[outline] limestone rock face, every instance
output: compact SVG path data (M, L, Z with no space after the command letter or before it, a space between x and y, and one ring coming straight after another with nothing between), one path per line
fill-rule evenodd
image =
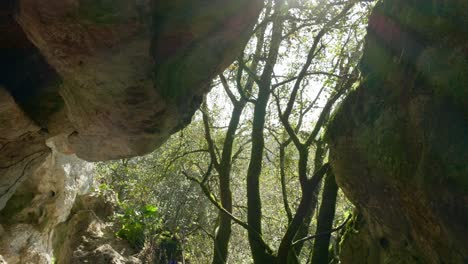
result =
M357 234L353 234L344 243L343 263L405 263L468 263L468 51L468 15L468 2L463 0L435 1L411 0L384 0L376 6L370 19L364 54L360 65L363 77L360 87L347 98L334 118L328 132L331 163L339 185L362 214Z
M0 223L2 231L0 238L0 253L8 263L51 263L53 253L52 236L57 225L67 219L74 204L76 196L87 192L92 182L94 164L79 160L74 154L65 155L56 151L53 140L49 140L48 144L52 148L51 153L45 156L43 162L31 171L29 175L19 185L0 213Z
M122 158L145 154L155 149L173 133L187 125L209 87L211 79L231 63L246 42L263 4L263 0L113 0L1 0L0 5L0 263L4 259L9 263L50 263L52 254L52 234L58 224L67 220L76 195L82 193L92 174L92 165L82 160L95 161ZM101 257L123 261L130 260L108 246L93 249L94 254L77 256L75 264L87 258L103 264ZM86 219L94 219L90 213Z
M29 119L17 105L14 100L5 89L0 86L0 210L4 207L9 198L13 195L16 189L45 159L49 155L50 151L45 144L46 135L33 121Z
M37 125L52 135L63 134L67 136L66 145L81 158L91 161L121 158L145 154L155 149L173 133L186 125L208 90L211 79L231 63L245 43L260 11L263 1L193 0L166 1L160 0L95 0L53 0L47 1L25 0L5 0L0 5L0 82L27 116Z
M115 234L117 231L113 223L108 221L115 208L115 200L111 194L103 195L91 194L78 197L68 220L58 226L55 230L53 239L54 243L54 252L58 263L111 263L120 264L129 263L142 263L139 259L134 256L137 252L126 242L116 237Z

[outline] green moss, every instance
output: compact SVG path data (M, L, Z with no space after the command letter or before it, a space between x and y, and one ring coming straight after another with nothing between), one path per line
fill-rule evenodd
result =
M339 247L338 252L339 250L340 260L344 262L352 260L358 260L362 263L366 263L369 255L369 245L368 245L365 237L367 234L367 232L362 232L364 221L361 214L356 211L351 216L351 218L345 226L340 235Z
M462 16L460 16L460 10L466 10L468 7L468 3L464 0L442 1L410 0L406 1L398 2L398 8L395 10L395 5L390 1L385 5L381 5L379 9L386 16L391 18L395 21L402 27L418 33L421 36L425 38L436 38L439 36L446 36L448 32L454 32L464 27L464 21Z
M123 18L120 12L122 7L120 1L100 0L80 0L80 5L78 13L79 17L87 21L92 23L103 24L111 24L115 23L122 22Z
M427 88L433 89L437 97L448 97L459 106L467 107L468 90L465 86L468 82L468 61L465 55L464 49L466 41L464 31L466 27L466 17L460 15L460 10L468 10L468 0L441 1L407 0L409 1L398 1L398 5L393 1L388 1L383 4L377 5L376 10L380 15L393 21L399 32L403 47L401 54L394 54L399 61L401 56L407 57L409 65L415 66L414 70L421 74ZM367 39L366 52L363 62L365 70L377 76L376 80L390 80L394 79L398 82L392 88L403 86L397 81L402 74L393 75L400 72L395 67L401 68L403 64L394 60L388 50L393 47L383 47L379 45L378 38L374 38L371 31ZM371 77L369 86L374 88ZM432 42L431 46L427 45Z
M359 213L355 212L351 214L350 219L346 225L344 227L341 235L339 244L341 248L348 237L359 233L358 229L356 228L359 228L359 222L362 221L362 217Z
M56 228L54 233L53 234L53 242L52 240L54 259L60 259L61 252L65 242L68 235L68 232L67 227L68 229L67 223L60 223Z
M385 86L381 85L386 82L390 83L395 83L394 89L401 87L400 83L398 82L401 78L402 74L402 66L400 62L400 54L394 55L390 49L382 44L378 37L369 32L369 33L366 39L366 50L360 64L360 68L366 79L365 84L366 90L373 94L380 94L385 92Z
M468 82L468 61L464 55L462 50L443 48L428 48L421 54L418 64L418 68L426 81L434 90L436 97L441 98L449 98L454 103L459 106L466 104L466 98L468 98L468 90L466 86Z
M389 175L400 176L405 174L404 168L408 159L407 147L404 138L404 128L405 120L399 117L397 109L381 109L379 117L374 121L372 123L363 125L361 129L362 132L357 136L357 141L359 146L363 146L366 155L371 163L375 164L384 171L388 172Z
M8 202L5 207L0 213L0 222L8 224L16 222L14 216L25 208L29 206L34 197L34 194L30 192L25 192L27 193L15 193Z

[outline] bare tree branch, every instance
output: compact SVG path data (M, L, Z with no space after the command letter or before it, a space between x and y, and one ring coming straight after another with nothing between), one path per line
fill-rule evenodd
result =
M216 169L217 168L219 167L219 164L217 156L214 142L211 136L210 124L209 119L208 112L208 108L205 101L202 105L201 109L204 127L205 133L205 138L207 142L208 146L208 150L214 165Z
M219 74L219 77L221 81L223 87L226 93L231 101L233 105L235 105L239 102L236 97L231 91L227 81L223 74Z
M306 76L319 75L324 75L332 77L340 78L344 76L341 76L330 72L318 71L314 71L312 72L308 72L304 75ZM283 81L277 83L272 85L272 87L273 89L278 87L292 82L298 79L298 76L295 76Z
M330 230L331 231L324 232L317 234L311 235L303 238L296 241L291 244L292 247L298 244L324 235L327 235L340 230L344 227L351 218L351 215L349 215L344 222L337 227Z

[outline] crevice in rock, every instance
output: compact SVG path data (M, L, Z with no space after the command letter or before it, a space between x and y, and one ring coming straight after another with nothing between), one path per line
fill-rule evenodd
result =
M44 156L44 154L48 154L47 152L41 151L37 151L39 152L31 153L33 154L27 156L19 162L16 163L12 165L13 166L20 164L22 162L29 157L34 156L32 155L41 154L34 158L32 158L25 164L19 177L7 188L6 189L3 193L0 194L0 198L3 198L3 196L8 194L10 192L11 188L15 187L22 179L26 176L25 173L31 164L36 160ZM6 168L10 168L11 166L10 166ZM0 168L3 169L5 168Z

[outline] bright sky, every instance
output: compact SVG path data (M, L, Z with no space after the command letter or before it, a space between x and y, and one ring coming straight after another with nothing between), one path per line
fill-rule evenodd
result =
M280 54L284 54L275 66L274 73L276 76L297 76L298 68L305 63L306 57L311 44L311 40L314 35L314 31L307 31L306 28L299 33L299 37L290 39L289 45L285 45L288 43L284 40L280 49ZM220 84L214 87L208 96L208 104L210 109L216 109L219 113L219 118L213 121L215 126L222 127L227 125L229 121L232 108L230 101ZM322 61L327 62L326 64L314 69L314 64L309 69L310 71L315 70L329 71L337 60L333 58L337 52L329 48L330 43L343 43L346 38L348 31L340 35L335 34L324 37L323 40L327 44L327 48L324 53L325 57ZM308 79L308 83L304 91L304 97L311 101L315 98L322 87L325 79L324 76L315 76ZM321 108L315 108L306 117L304 121L304 129L311 129L314 123L321 111ZM351 23L357 21L358 17L363 14L367 8L364 4L363 6L355 6L354 13L347 21ZM328 93L323 93L317 102L316 107L323 107L327 99ZM243 116L244 120L251 119L253 107L250 105L245 111ZM358 38L363 38L365 31L365 23L359 26L359 34ZM279 77L273 79L273 83L288 79ZM255 38L250 41L249 46L253 49ZM273 108L271 110L277 113L276 104L271 104ZM237 94L234 84L230 83L233 92ZM269 120L273 124L279 124L279 120ZM292 75L291 74L291 69L296 69ZM335 46L339 49L341 49L340 45ZM269 101L274 101L273 96ZM312 0L307 1L318 2Z

